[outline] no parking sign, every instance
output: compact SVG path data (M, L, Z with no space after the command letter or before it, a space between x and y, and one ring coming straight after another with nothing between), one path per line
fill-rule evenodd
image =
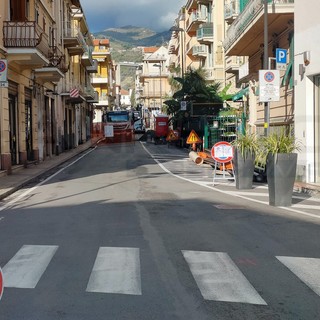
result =
M264 102L279 101L280 99L280 75L279 70L259 70L259 98L260 102Z

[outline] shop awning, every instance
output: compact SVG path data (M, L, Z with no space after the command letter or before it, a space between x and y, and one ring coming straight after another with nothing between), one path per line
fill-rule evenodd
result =
M235 94L232 98L232 101L242 100L243 96L248 95L249 93L249 86L245 87L244 89L242 89Z
M289 84L291 88L292 86L292 69L293 65L292 61L290 61L287 66L285 73L282 79L281 86L285 86L288 82L289 79Z

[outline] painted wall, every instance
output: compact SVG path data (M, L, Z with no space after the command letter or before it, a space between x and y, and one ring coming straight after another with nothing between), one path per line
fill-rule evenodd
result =
M303 144L302 150L299 154L298 159L298 179L307 182L316 182L317 178L315 176L320 176L316 169L317 165L315 162L316 154L319 150L319 146L315 142L315 123L320 120L315 118L315 109L319 109L319 103L315 95L317 89L314 84L315 76L320 75L320 22L319 18L320 6L319 0L309 0L307 4L305 0L295 0L295 61L294 65L295 81L295 132L296 136ZM309 65L305 65L303 52L310 51L310 61ZM303 68L305 73L300 73Z

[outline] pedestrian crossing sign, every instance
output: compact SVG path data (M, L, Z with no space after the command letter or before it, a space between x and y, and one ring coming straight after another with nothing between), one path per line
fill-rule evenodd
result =
M192 130L189 135L187 139L187 142L185 143L190 144L202 143L202 141L194 130Z

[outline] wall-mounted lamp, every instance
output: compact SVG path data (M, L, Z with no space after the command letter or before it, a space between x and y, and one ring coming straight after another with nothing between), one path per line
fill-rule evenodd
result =
M304 65L307 66L310 64L310 51L306 51L302 53L304 54L303 55Z
M305 68L304 64L299 64L299 74L302 78L305 72Z

